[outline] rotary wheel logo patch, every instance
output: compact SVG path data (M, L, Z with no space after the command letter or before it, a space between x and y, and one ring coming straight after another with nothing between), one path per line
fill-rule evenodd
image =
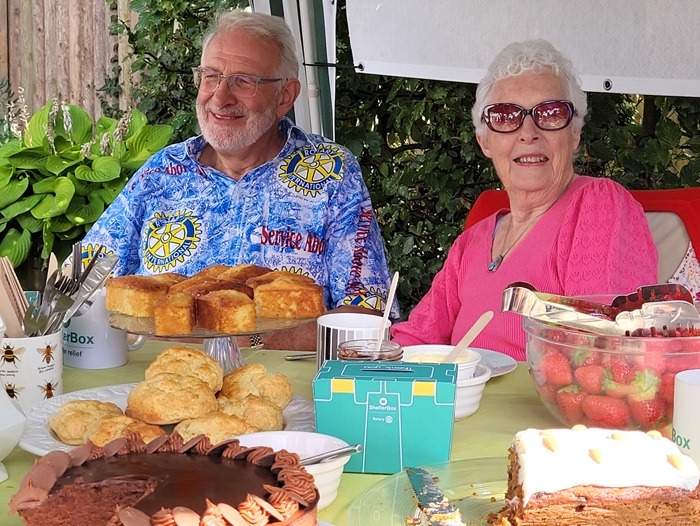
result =
M382 293L373 287L371 286L369 290L363 289L352 295L345 298L343 302L346 305L358 306L383 312L386 299Z
M189 211L179 211L172 213L156 213L154 217L149 223L146 238L146 245L144 260L147 268L157 273L166 271L185 261L200 240L201 226L199 222Z
M340 180L344 162L344 157L342 152L337 146L329 144L321 144L316 148L308 148L297 151L287 158L282 164L280 178L291 188L306 195L315 196L321 192L329 178Z

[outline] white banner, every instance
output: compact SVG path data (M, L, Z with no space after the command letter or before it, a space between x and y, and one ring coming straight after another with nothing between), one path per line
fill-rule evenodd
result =
M696 0L579 0L575 2L556 0L530 0L517 2L507 0L347 0L347 12L354 63L368 73L477 83L482 78L490 62L501 49L511 42L544 37L571 59L582 80L584 90L589 91L680 96L700 96L700 3Z

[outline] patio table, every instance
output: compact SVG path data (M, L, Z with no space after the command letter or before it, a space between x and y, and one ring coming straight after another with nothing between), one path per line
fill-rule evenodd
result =
M451 461L466 459L492 457L505 457L513 435L516 431L530 427L543 428L554 427L558 424L538 399L528 374L526 364L520 363L512 373L491 379L486 386L480 407L474 415L455 423L454 429ZM85 370L65 367L63 375L64 393L88 388L137 382L142 380L144 371L157 354L172 343L161 341L148 341L142 349L130 353L128 363L121 367L102 370ZM287 375L293 385L295 395L312 400L311 382L316 371L315 360L286 361L284 357L292 351L242 349L245 361L262 363L270 372L280 372ZM388 475L343 473L337 499L328 507L319 513L319 519L335 526L346 526L348 511L352 501ZM36 456L17 447L3 462L11 477L0 485L0 524L7 526L21 526L24 522L16 515L8 516L8 503L11 495L15 493L23 476L33 464Z

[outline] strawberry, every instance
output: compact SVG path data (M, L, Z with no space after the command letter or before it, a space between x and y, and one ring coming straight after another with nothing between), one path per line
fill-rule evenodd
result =
M628 427L631 422L631 415L630 410L627 404L624 400L597 395L588 395L582 400L581 407L585 415L590 419L593 424L603 427L622 428Z
M559 387L554 385L548 384L544 384L537 387L537 392L541 400L546 403L554 403L556 399L556 394L559 388Z
M621 399L638 393L638 391L636 387L630 383L615 382L606 378L603 382L602 389L602 393L609 397Z
M648 370L644 370L635 372L635 377L631 385L632 385L636 388L637 392L634 396L638 398L649 399L656 397L658 393L661 381L659 376Z
M659 420L664 414L665 404L663 400L659 397L647 399L634 396L628 398L629 409L635 422L642 426L647 426Z
M539 372L543 374L545 379L545 383L561 387L566 386L572 383L572 376L570 362L566 357L559 353L551 353L543 356L539 364Z
M682 340L682 350L686 352L695 352L700 353L700 338L691 338ZM693 332L700 331L700 328L693 330ZM694 336L700 336L700 333L699 333Z
M682 353L668 358L666 364L667 364L666 371L670 373L676 373L684 370L700 368L700 353L697 354L693 353Z
M602 390L602 385L605 378L605 371L603 367L599 365L584 365L574 370L574 377L582 389L589 394L600 394Z
M630 383L634 377L634 373L631 366L627 363L623 357L616 356L612 355L610 359L609 364L609 368L611 375L613 381L624 384Z
M556 399L558 406L565 421L572 424L579 423L584 415L581 407L582 402L587 395L586 393L580 390L578 386L572 385L561 389L556 394Z
M667 372L661 376L661 382L659 388L659 396L668 404L674 404L674 395L675 377L676 373L669 373Z
M648 349L644 354L640 364L633 368L638 371L643 370L651 370L655 375L660 376L665 371L667 366L664 352L657 350L652 350Z
M573 365L578 366L599 365L601 362L601 355L599 352L582 349L577 349L573 354L572 359Z

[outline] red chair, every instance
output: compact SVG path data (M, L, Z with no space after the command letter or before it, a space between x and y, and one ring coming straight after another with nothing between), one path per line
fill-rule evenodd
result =
M692 187L663 190L630 190L631 194L643 207L650 225L651 232L659 253L659 279L664 282L675 272L688 250L691 242L696 255L700 255L700 187ZM486 190L479 195L467 216L465 228L471 226L502 208L509 208L508 194L503 190Z

